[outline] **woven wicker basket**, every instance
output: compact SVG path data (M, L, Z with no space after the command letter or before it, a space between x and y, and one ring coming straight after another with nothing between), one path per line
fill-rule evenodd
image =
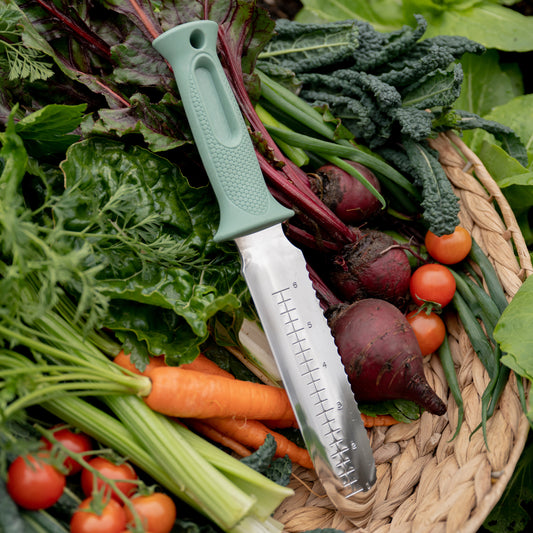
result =
M425 413L416 422L384 428L374 428L368 431L377 467L377 482L371 490L348 499L323 487L312 470L296 468L291 485L296 494L283 503L274 516L283 523L287 532L300 532L320 528L334 528L349 533L353 532L368 533L476 532L502 495L524 447L529 427L521 407L515 381L510 380L493 415L487 425L488 449L484 442L482 432L471 433L481 423L481 397L489 378L459 321L453 316L447 323L450 346L463 396L465 418L458 436L452 440L458 422L458 408L448 388L438 357L430 356L426 362L426 371L429 382L441 398L447 398L447 414L440 417ZM533 272L529 253L512 211L498 187L476 155L452 132L431 140L431 146L439 152L441 163L460 201L460 220L492 261L509 300L513 297L525 278Z

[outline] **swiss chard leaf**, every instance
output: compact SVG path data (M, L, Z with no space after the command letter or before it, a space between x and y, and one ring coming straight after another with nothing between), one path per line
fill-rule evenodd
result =
M94 290L110 299L108 312L100 324L114 330L133 333L139 341L143 341L152 353L176 353L191 358L208 335L207 322L219 310L231 311L241 305L240 299L247 296L245 285L240 275L240 263L236 250L228 243L214 243L213 236L217 228L218 207L208 188L192 188L175 164L140 147L132 147L110 140L94 138L72 145L62 166L67 187L54 206L54 217L65 232L61 245L68 249L83 248L88 251L83 267L97 271ZM81 293L83 288L72 282L73 290Z

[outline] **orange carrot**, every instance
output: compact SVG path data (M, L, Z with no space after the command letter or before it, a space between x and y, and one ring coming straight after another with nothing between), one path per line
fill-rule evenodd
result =
M309 453L306 448L301 448L281 434L271 430L258 420L229 418L216 418L204 420L205 423L214 428L219 432L239 442L244 446L255 449L259 448L264 442L266 437L269 433L275 438L277 445L275 456L280 457L288 456L292 462L309 469L314 468Z
M390 415L387 414L383 415L370 416L362 413L361 416L363 420L365 428L368 428L382 426L392 426L400 422Z
M151 391L144 399L148 406L160 413L181 418L198 418L231 417L257 419L265 419L294 420L294 414L285 390L278 387L203 373L193 370L185 370L179 367L156 367L149 371L148 375L152 381Z
M137 374L147 375L150 370L157 367L162 366L167 366L163 356L152 356L144 371L143 372L139 371L135 365L131 361L130 354L125 354L122 349L114 358L114 363L128 370Z
M234 375L220 367L220 366L210 359L201 353L190 363L180 365L183 369L200 371L209 374L219 375L231 379L235 379Z
M214 442L216 442L231 450L241 457L246 457L252 453L250 450L234 439L227 435L222 433L207 423L207 422L195 419L187 419L186 424L197 433L202 435Z
M190 363L180 365L180 368L201 371L207 373L220 375L231 379L235 379L233 375L223 369L203 354L199 353L197 357ZM131 361L130 354L125 354L122 349L114 358L114 362L123 368L142 375L148 375L151 369L162 366L168 366L165 360L164 356L152 356L148 364L143 372L140 372Z

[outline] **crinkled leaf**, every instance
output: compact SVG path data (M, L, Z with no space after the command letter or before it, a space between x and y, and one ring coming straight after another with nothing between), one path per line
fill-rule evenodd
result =
M406 138L403 145L411 164L415 182L422 190L422 198L423 217L430 230L437 235L450 234L459 223L459 206L458 199L454 193L435 152L423 142L415 142L410 139Z
M263 444L254 452L250 455L241 459L241 461L250 467L259 472L280 485L286 486L290 480L292 472L292 463L288 457L274 459L274 455L276 451L277 445L276 441L272 435L268 433Z
M185 120L181 104L169 92L157 103L150 102L147 96L141 93L137 93L130 98L130 107L115 109L100 109L95 117L89 117L82 125L82 131L86 134L105 134L120 137L130 134L140 134L151 150L155 152L166 151L179 147L188 142L190 137L187 124Z
M530 143L533 136L526 136L525 141L510 127L499 121L488 118L491 114L483 118L474 114L458 110L457 114L462 118L456 122L457 127L463 130L467 130L477 128L483 129L484 131L493 135L509 155L513 156L521 165L528 166L528 154L525 146ZM528 109L526 105L524 108L520 107L520 114L516 107L512 114L517 126L524 119L526 124L528 113L531 117L531 111L533 111L533 105ZM533 131L527 124L525 130ZM501 106L507 110L509 106Z
M289 69L296 73L312 70L318 65L323 68L330 64L335 64L350 58L358 48L358 28L354 21L340 22L336 24L317 25L289 23L286 19L281 19L276 22L276 37L269 42L261 53L262 60L268 60L282 68ZM261 69L261 61L257 64Z
M460 65L456 65L450 70L446 70L438 69L425 76L414 85L406 88L402 93L402 105L405 107L414 107L422 110L440 106L451 106L459 96L463 79L463 73Z
M165 86L169 77L168 72L168 66L161 56L141 32L138 28L133 28L125 40L111 47L111 57L117 65L112 74L111 78L118 84L131 84L132 86L159 87Z

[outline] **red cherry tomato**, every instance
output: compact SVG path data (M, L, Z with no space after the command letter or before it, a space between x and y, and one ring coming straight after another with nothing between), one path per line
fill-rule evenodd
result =
M79 506L77 510L73 513L70 523L70 533L122 533L126 528L126 515L123 507L117 501L112 498L103 505L103 508L98 510L100 512L93 512L91 504L94 498L86 498ZM95 511L99 505L95 503Z
M6 487L13 501L25 509L34 510L45 509L55 504L62 495L66 482L66 477L53 466L45 461L45 454L35 455L18 456L8 467Z
M173 500L166 494L158 492L151 493L153 494L135 496L130 500L141 520L144 528L151 533L168 533L172 530L176 517L176 507ZM125 507L126 515L128 524L134 524L134 519L133 515L128 507Z
M406 315L407 320L410 324L415 334L423 356L436 352L435 351L440 347L444 340L446 332L445 325L442 319L436 313L432 312L427 313L422 310L415 310Z
M416 269L411 276L410 283L410 291L413 301L419 306L427 302L438 304L442 307L446 306L453 298L456 288L456 283L452 273L444 265L433 263L428 263Z
M66 428L62 428L54 431L54 437L66 448L71 451L82 454L92 450L92 441L88 436L82 433L75 432ZM75 474L81 470L82 466L74 459L70 457L66 457L64 463L69 475ZM44 443L47 450L52 450L53 444L44 437L40 440Z
M455 264L465 259L471 250L472 240L470 233L464 227L457 226L453 233L439 237L430 231L428 231L425 237L425 246L430 256L437 261L443 264Z
M115 482L119 490L123 492L125 496L129 497L136 491L137 487L136 482L138 478L137 474L131 465L127 462L116 464L103 457L94 457L88 464L106 478L113 480L120 480ZM96 486L93 480L95 477L91 471L83 468L81 476L81 484L83 493L89 498L92 494L94 489L102 491L107 495L110 493L111 497L121 503L122 501L116 492L111 490L107 483L100 478L96 477Z

